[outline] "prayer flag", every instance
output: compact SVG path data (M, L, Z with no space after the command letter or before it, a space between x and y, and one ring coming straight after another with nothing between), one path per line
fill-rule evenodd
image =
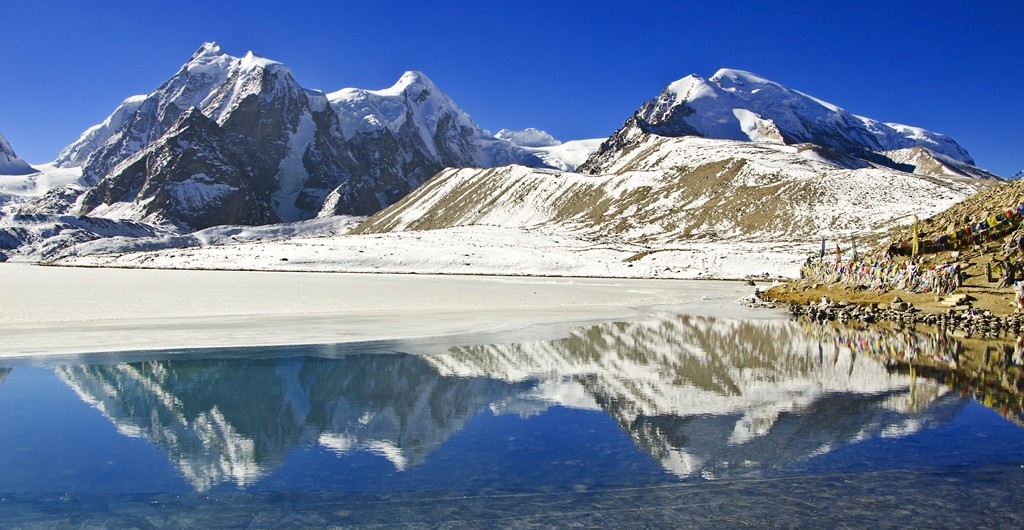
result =
M919 251L919 223L918 218L915 214L912 219L914 219L912 231L913 238L912 241L912 256L916 256Z

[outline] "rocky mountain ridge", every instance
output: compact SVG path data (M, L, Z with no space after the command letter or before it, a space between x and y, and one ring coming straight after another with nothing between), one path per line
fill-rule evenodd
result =
M146 97L133 98L61 155L68 162L84 160L83 180L92 185L77 198L73 191L55 194L38 206L18 208L21 215L60 214L158 224L180 233L228 224L252 225L331 217L340 213L375 214L351 236L471 227L474 238L521 231L543 233L541 245L565 235L582 245L606 246L640 266L653 252L672 251L693 259L686 243L749 243L760 250L784 243L788 250L825 237L847 239L938 212L994 182L992 176L974 167L970 155L951 138L925 130L858 117L834 105L745 72L724 69L707 81L692 75L674 83L635 112L618 132L596 147L597 140L559 143L541 130L501 131L498 138L480 129L421 72L408 72L392 87L380 90L346 89L326 94L302 89L285 66L256 56L232 57L208 43L164 85ZM139 241L61 248L33 240L33 248L49 248L47 258L179 247L188 239L160 233ZM36 234L53 234L38 218ZM78 232L66 241L87 241L88 233ZM26 237L8 234L8 248ZM541 160L563 170L538 169ZM609 274L624 267L620 263L604 267ZM698 274L685 262L686 274ZM126 237L138 231L125 226Z
M59 166L83 165L85 181L94 184L76 204L76 215L97 215L172 224L193 230L228 223L252 224L309 219L320 213L366 215L386 207L444 167L485 166L513 163L543 165L539 159L512 143L495 138L482 130L422 73L409 71L391 88L378 91L347 89L328 94L302 89L286 65L250 54L240 58L227 55L215 43L207 43L169 80L149 95L129 98L102 123L87 130L78 141L64 149L55 163ZM204 150L198 157L219 160L220 172L205 164L196 165L163 158L175 151L175 144L181 150ZM225 200L226 189L245 190ZM183 128L179 120L188 113L191 125ZM191 131L190 140L182 142L183 131ZM190 108L208 120L201 128L200 119Z

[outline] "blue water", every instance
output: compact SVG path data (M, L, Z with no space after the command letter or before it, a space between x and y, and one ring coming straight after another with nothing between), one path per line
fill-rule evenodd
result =
M991 527L1016 527L1024 516L1024 428L939 383L890 374L869 352L819 349L820 337L795 324L666 315L654 320L586 326L561 339L486 345L451 345L445 353L418 354L415 342L392 347L302 348L113 354L76 359L28 359L0 366L0 528L105 526L164 527L504 527L821 526L965 526L983 520Z

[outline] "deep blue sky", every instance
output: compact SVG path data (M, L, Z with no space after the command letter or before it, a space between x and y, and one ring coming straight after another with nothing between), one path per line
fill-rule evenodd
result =
M330 91L346 87L377 89L391 86L405 70L422 70L485 129L538 127L563 140L609 136L643 102L656 96L667 84L692 72L709 78L720 67L747 70L841 106L856 114L925 128L950 135L970 151L979 165L1005 177L1024 168L1024 1L870 0L851 2L763 1L477 1L431 3L420 0L295 2L197 2L0 0L0 129L21 156L34 164L48 161L89 126L101 121L127 96L151 92L174 73L204 41L217 41L228 54L241 55L248 51L288 64L302 86Z

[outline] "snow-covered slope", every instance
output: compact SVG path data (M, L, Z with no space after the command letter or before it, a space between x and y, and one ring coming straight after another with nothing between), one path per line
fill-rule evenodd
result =
M514 144L503 142L479 128L465 112L461 109L422 72L408 70L392 87L380 90L344 89L327 95L328 100L338 116L338 121L346 139L350 140L358 134L379 134L385 129L396 135L402 135L407 131L415 133L433 159L441 162L444 167L474 166L490 167L515 163L538 164L539 162Z
M17 155L8 141L1 133L0 135L0 176L7 175L23 175L37 172L30 165L19 157Z
M882 152L880 153L899 167L904 166L913 173L921 175L950 176L963 176L981 179L999 180L999 177L965 162L949 157L919 146L915 147Z
M585 236L596 240L665 245L695 240L812 241L823 236L844 237L885 227L913 214L936 213L982 188L987 182L963 177L929 178L883 168L846 169L822 160L817 152L803 147L687 137L673 138L647 135L628 151L605 163L606 174L594 176L514 166L491 169L450 169L442 172L394 206L370 218L357 233L439 229L452 226L489 225L548 230Z
M93 126L84 131L76 141L63 149L54 162L56 167L79 167L84 165L88 156L98 150L128 122L139 108L147 99L147 95L138 95L130 97L122 102L109 117L101 123Z
M80 191L85 188L85 184L82 180L81 168L72 167L68 168L58 167L52 164L45 164L33 167L33 172L21 175L0 175L0 206L9 203L24 203L38 200L37 208L44 206L45 200L38 201L49 192L65 188Z
M968 165L975 164L968 152L948 136L901 124L885 123L852 114L837 106L750 73L737 70L721 69L708 80L696 75L690 75L670 84L659 96L644 104L601 148L598 154L581 169L586 172L604 173L604 163L645 134L675 137L688 135L757 142L795 144L808 143L884 165L889 165L879 152L922 147Z

